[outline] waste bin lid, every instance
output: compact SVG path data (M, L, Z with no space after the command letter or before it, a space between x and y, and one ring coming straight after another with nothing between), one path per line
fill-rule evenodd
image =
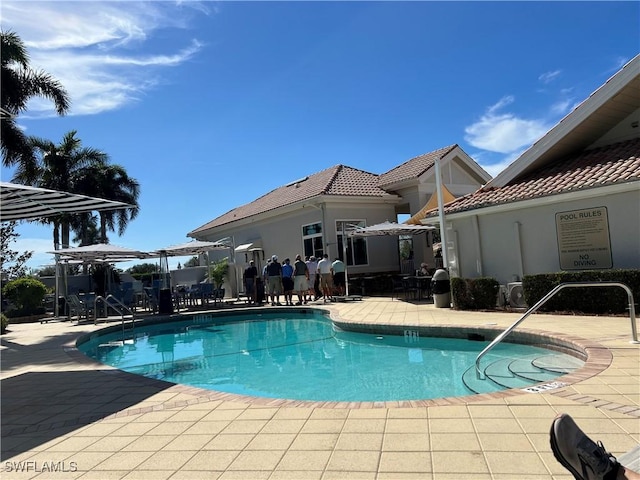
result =
M442 269L439 269L433 274L432 279L434 281L438 281L449 280L449 276L446 270Z

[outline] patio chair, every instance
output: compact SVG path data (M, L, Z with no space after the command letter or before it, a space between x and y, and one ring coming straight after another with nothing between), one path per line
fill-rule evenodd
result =
M89 319L94 310L94 304L87 299L81 300L78 295L74 294L69 294L66 298L67 313L70 319L74 316L77 316L77 320L79 323L82 317Z
M202 283L204 284L200 284L200 292L202 304L210 302L208 301L214 297L214 285L210 283Z
M399 299L400 297L400 293L404 294L405 290L402 279L398 277L391 277L392 287L391 285L392 301L394 297L395 298Z
M213 295L214 305L219 301L222 303L224 299L225 295L225 289L223 288L218 288L213 291Z
M151 310L154 315L159 309L159 304L158 299L155 294L153 287L144 287L144 295L145 303Z
M202 286L203 284L192 284L188 291L188 298L189 304L196 306L198 305L198 299L203 303Z
M406 277L402 281L404 288L405 299L410 295L412 299L418 299L420 294L420 288L417 279L414 277Z

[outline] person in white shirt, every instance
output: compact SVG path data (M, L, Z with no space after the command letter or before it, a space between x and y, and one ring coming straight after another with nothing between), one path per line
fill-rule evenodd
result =
M332 296L333 284L332 280L333 270L331 262L329 261L328 254L324 254L322 259L318 263L318 272L320 275L320 285L322 292L324 296L324 304L328 301L332 300Z
M333 284L336 288L339 296L343 296L345 292L346 280L345 275L346 267L344 263L339 258L335 258L334 262L332 263L333 275Z

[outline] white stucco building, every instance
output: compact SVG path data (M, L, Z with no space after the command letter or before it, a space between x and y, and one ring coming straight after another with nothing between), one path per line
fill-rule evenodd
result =
M381 175L367 172L344 165L337 165L281 186L249 203L238 207L189 232L188 236L201 240L217 241L224 238L232 239L235 255L235 271L238 275L250 259L261 265L272 255L277 255L281 261L288 256L293 261L296 254L318 257L326 253L332 258L343 256L343 233L356 226L368 226L389 220L394 222L399 214L416 214L435 192L434 161L439 160L447 187L453 195L460 196L475 191L491 177L456 144L411 159ZM400 272L401 266L397 237L347 238L347 264L352 275L381 272ZM423 261L434 265L431 236L423 233L413 240L414 259L411 264L419 265ZM231 286L238 282L231 278Z

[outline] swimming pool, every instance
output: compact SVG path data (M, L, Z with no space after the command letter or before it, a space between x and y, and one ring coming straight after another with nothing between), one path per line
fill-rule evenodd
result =
M481 389L482 393L527 386L556 378L563 373L535 367L535 362L552 356L554 365L564 355L567 362L575 364L575 358L538 347L507 343L499 344L485 359L496 371L494 378L503 378L518 361L524 364L520 369L536 373L525 378L517 375L507 382L477 381L473 368L476 356L489 343L483 339L435 338L421 336L417 330L407 330L401 335L357 333L341 330L322 312L312 309L301 309L280 312L246 313L224 317L201 315L180 321L151 324L124 333L117 328L107 334L97 333L79 342L78 349L89 357L122 370L151 378L223 392L260 397L314 401L358 401L367 402L430 399L470 395Z

